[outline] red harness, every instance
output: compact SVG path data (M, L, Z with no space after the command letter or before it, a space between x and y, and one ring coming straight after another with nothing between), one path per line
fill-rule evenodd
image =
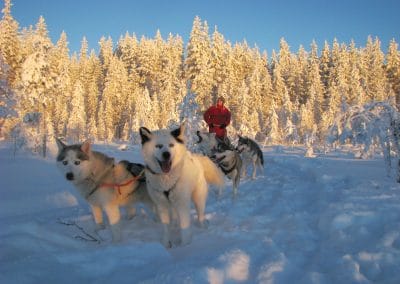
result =
M138 180L142 176L143 172L141 172L138 176L134 177L133 178L129 180L124 183L119 184L113 183L104 183L99 186L101 187L112 187L118 191L119 195L121 195L121 187L126 186Z

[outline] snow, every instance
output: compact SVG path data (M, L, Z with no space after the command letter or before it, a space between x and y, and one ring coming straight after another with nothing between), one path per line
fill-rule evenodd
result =
M378 156L365 160L355 159L350 147L323 154L315 150L316 158L304 158L306 148L281 147L264 147L265 171L254 180L242 180L237 198L233 199L230 181L220 199L211 189L206 209L209 225L206 230L193 225L193 241L188 246L166 249L160 243L161 228L143 211L133 219L122 221L123 241L116 244L111 242L109 230L100 231L99 242L84 240L85 232L95 235L93 220L87 205L56 169L54 158L39 158L19 152L14 158L10 144L0 141L0 283L132 283L400 283L400 185L386 175L383 158ZM131 145L125 152L118 144L103 145L93 147L119 159L141 162L140 147Z

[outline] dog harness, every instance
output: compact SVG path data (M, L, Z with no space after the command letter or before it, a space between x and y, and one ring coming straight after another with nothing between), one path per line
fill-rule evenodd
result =
M107 168L101 173L100 178L99 177L97 181L91 176L94 176L94 173L91 173L91 175L83 181L89 182L93 184L94 184L94 186L89 192L86 196L85 198L87 199L100 187L99 182L100 181L103 179L114 166L113 163L111 166Z
M95 183L95 185L91 191L87 194L86 199L87 199L98 189L102 187L111 187L117 190L120 196L122 194L121 191L121 187L126 186L140 179L142 176L144 172L144 170L142 170L138 175L129 180L124 183L119 184L113 183L103 183L97 184L92 178L88 178L88 181ZM110 169L114 167L114 164L113 166L106 170L101 177L100 180L107 174Z
M225 175L227 175L232 172L235 168L237 163L236 159L234 164L230 169L226 170L222 165L218 164L221 169Z
M98 186L99 187L112 187L118 191L119 195L121 195L121 187L126 186L140 179L144 172L144 170L142 170L138 175L133 177L133 178L129 180L124 183L119 184L113 183L104 183Z
M173 185L168 190L164 190L163 193L169 202L169 196L172 191L176 186L179 180L180 180L180 176ZM161 175L161 173L157 173L151 169L147 164L145 168L152 174L155 175Z

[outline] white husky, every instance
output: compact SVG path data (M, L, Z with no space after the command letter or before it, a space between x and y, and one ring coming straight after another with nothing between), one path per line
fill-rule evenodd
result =
M133 217L136 211L134 205L136 202L145 203L151 210L155 206L148 194L145 181L142 176L144 169L143 165L130 163L124 160L114 165L114 159L96 151L92 151L90 142L86 140L83 144L65 145L61 140L56 139L58 148L57 165L67 180L73 183L83 198L90 204L96 225L96 231L104 228L102 209L106 212L111 229L112 235L112 240L115 242L121 240L121 232L119 223L120 219L120 206L127 206L129 217Z
M208 191L207 182L221 187L225 184L223 174L208 157L191 153L187 149L184 143L184 123L178 128L172 131L166 129L158 130L153 132L144 127L139 128L142 141L142 153L146 168L145 172L146 176L147 187L150 195L156 205L160 220L163 226L163 231L162 242L164 246L171 247L173 242L170 232L170 226L173 214L176 214L180 229L180 241L183 246L191 242L190 215L191 198L195 206L200 227L205 225L205 208Z

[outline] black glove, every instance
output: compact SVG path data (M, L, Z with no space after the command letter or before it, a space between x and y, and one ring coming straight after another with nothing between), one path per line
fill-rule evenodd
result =
M211 128L213 128L214 127L213 123L210 123L209 126Z
M225 129L226 128L226 124L221 124L220 127L221 129Z

